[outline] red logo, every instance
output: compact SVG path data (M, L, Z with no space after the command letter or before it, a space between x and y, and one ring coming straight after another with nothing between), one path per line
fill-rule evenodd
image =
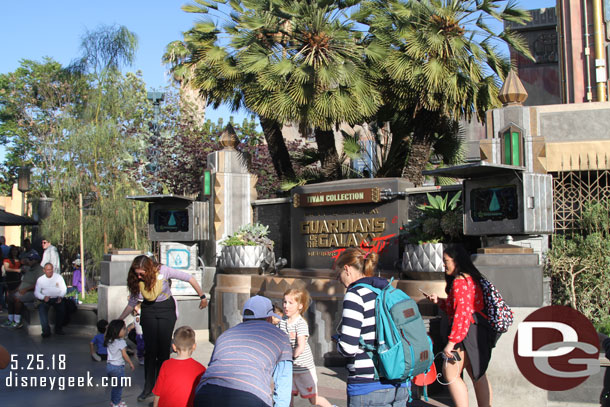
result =
M537 310L530 314L518 327L513 346L513 350L517 366L526 379L536 386L549 391L561 391L573 388L581 384L590 376L598 372L600 368L599 361L599 342L596 330L588 319L579 312L569 307L561 306L548 306Z

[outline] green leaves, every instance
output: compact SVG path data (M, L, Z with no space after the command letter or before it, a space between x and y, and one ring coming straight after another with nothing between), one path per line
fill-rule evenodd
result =
M272 0L202 0L184 10L205 14L209 22L196 24L184 37L182 50L174 45L168 46L168 60L177 80L196 86L212 106L227 103L235 108L244 107L263 118L284 124L293 123L302 129L329 131L342 123L353 125L369 122L389 122L394 135L387 157L389 164L382 167L381 176L412 176L404 165L419 173L429 158L432 144L442 132L427 123L483 117L486 110L498 106L499 81L508 73L509 61L498 52L496 43L503 42L530 57L526 43L512 31L496 32L489 21L498 19L514 23L527 21L528 15L512 0L423 0L413 1L391 0L318 0L314 1ZM320 155L322 162L336 164L340 157L331 151L332 157L323 157L328 147ZM224 20L222 28L210 22Z

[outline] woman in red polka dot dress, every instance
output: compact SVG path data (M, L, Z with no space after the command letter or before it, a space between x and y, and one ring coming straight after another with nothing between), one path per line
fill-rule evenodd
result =
M491 386L485 374L491 355L491 328L483 311L484 307L483 293L479 282L483 277L471 261L470 256L462 246L450 246L445 249L443 257L445 268L445 274L447 299L440 299L435 293L427 297L446 312L451 324L451 328L447 344L443 350L443 355L449 363L443 363L443 372L446 379L450 382L449 390L456 407L468 407L468 395L466 385L461 377L464 367L473 381L478 406L491 406L492 394Z

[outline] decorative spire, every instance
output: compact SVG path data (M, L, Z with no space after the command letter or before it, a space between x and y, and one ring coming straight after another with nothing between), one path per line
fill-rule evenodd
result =
M512 68L507 76L501 89L498 96L499 100L503 103L503 106L521 106L525 101L528 97L527 91L525 89L522 83L516 73Z
M229 122L225 128L221 135L219 140L220 144L224 147L224 149L234 150L237 145L239 144L239 140L233 127Z

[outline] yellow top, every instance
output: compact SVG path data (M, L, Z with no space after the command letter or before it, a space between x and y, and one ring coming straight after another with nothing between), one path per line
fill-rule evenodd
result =
M138 282L139 288L143 298L147 301L155 301L162 292L163 288L163 283L164 279L160 278L158 271L155 280L155 282L151 290L147 290L143 281Z

